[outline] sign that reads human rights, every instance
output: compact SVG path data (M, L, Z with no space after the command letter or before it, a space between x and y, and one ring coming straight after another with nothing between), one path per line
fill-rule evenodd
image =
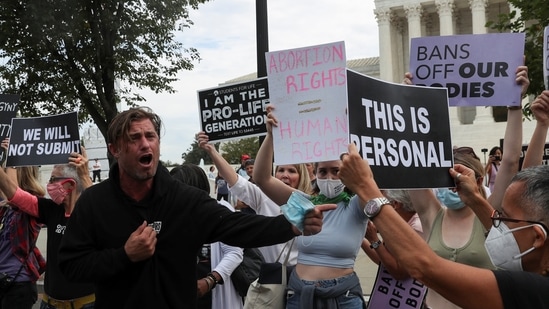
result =
M345 45L343 41L328 44L266 53L266 62L271 102L275 108L274 113L278 121L278 126L273 127L273 136L276 164L292 164L308 162L316 162L339 159L340 153L346 151L348 143L348 122L346 114L346 77L345 68L346 64Z
M401 280L394 279L385 268L382 264L378 269L377 276L368 303L368 309L404 308L407 309L421 309L426 293L427 289L425 285L413 278Z
M210 141L218 141L262 135L266 134L266 128L265 124L266 116L265 114L266 106L269 102L269 94L267 82L267 78L261 78L252 81L213 88L198 91L198 96L201 124L202 130L208 134Z
M10 142L8 150L7 166L25 166L38 165L61 164L67 163L71 152L81 152L80 147L80 141L78 125L77 112L69 113L51 116L26 118L12 118L12 129L10 137Z
M516 83L516 68L523 64L524 47L525 37L524 33L498 33L496 34L484 34L424 37L411 39L410 58L410 71L413 75L413 84L447 88L451 106L517 106L521 104L521 86Z
M453 166L453 161L447 93L447 89L388 83L347 69L348 82L350 141L355 143L362 156L370 165L380 188L391 189L454 187L455 183L449 174L448 169Z

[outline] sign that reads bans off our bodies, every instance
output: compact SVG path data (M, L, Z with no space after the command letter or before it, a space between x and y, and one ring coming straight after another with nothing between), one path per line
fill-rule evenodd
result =
M346 59L344 42L337 42L328 44L266 53L266 61L270 98L274 108L274 114L278 121L278 126L273 128L273 136L276 164L292 164L308 162L318 162L339 159L339 155L347 150L348 140L348 122L346 114L347 91L346 74Z
M370 165L380 188L386 189L433 188L456 186L447 169L453 166L453 158L448 107L447 89L442 88L424 87L389 83L349 70L347 71L348 81L350 141L355 143L362 156Z
M69 113L51 116L26 118L12 118L12 129L8 151L7 166L27 166L38 165L61 164L67 163L70 152L81 153L78 125L77 112Z
M265 114L266 106L269 102L269 95L267 82L267 78L262 78L252 81L228 85L198 91L198 96L201 125L202 130L208 134L210 141L221 141L231 139L264 135L266 132L265 122L266 118Z
M521 86L516 83L516 70L518 66L523 65L524 45L525 37L524 33L499 33L497 34L483 34L423 37L411 39L410 58L410 71L413 75L413 82L417 85L440 87L447 87L450 106L519 106L521 101Z

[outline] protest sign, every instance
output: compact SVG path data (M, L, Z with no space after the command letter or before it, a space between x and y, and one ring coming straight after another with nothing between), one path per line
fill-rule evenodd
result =
M547 26L543 31L543 81L545 85L545 90L549 90L549 37L549 26Z
M274 113L278 121L278 126L273 128L273 135L276 164L292 164L308 162L318 162L332 160L338 160L341 153L347 150L348 140L348 122L346 114L346 75L345 71L346 59L344 42L336 42L328 44L266 53L266 60L270 99L275 108Z
M455 186L454 181L449 174L448 169L453 166L453 158L448 107L447 89L388 83L347 69L347 76L349 104L349 121L350 141L355 143L362 156L370 165L379 188L387 189L426 188L449 187Z
M51 116L26 118L12 118L12 129L10 137L10 142L8 151L7 166L26 166L56 164L63 164L68 163L69 153L74 152L81 153L77 114L77 112L69 113Z
M13 94L0 94L0 142L11 134L11 120L16 117L19 101L20 103L20 96ZM0 151L0 162L4 162L6 155L5 151L2 148Z
M241 83L228 85L198 91L198 96L201 126L202 130L208 134L210 141L221 141L231 139L256 136L266 134L266 129L265 124L266 118L265 114L266 106L269 102L269 94L267 82L267 78L255 79L257 80Z
M412 278L401 280L394 279L388 272L382 264L380 264L372 291L368 303L368 309L404 308L411 309L421 309L426 294L427 288L420 282Z
M447 88L451 106L517 106L521 104L521 86L516 83L516 68L523 64L525 33L498 33L496 34L484 34L424 37L411 39L410 58L410 71L413 75L413 84Z

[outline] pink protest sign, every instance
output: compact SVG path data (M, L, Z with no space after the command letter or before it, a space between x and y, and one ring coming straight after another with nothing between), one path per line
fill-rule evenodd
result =
M273 135L276 164L289 164L335 160L339 159L339 155L347 150L348 138L348 121L346 113L347 101L346 58L344 41L328 44L266 53L266 59L270 99L271 104L275 107L274 113L279 122L279 126L273 129Z

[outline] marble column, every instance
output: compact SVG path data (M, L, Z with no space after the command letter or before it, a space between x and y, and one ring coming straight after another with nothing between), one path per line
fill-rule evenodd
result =
M484 34L488 32L485 26L486 22L486 8L488 4L488 0L469 0L469 5L471 9L472 13L472 30L473 34Z
M440 35L454 35L453 16L455 6L453 0L436 0L435 3L439 15L440 25Z
M391 21L393 17L393 12L388 8L382 8L374 10L374 12L378 23L379 39L379 48L380 54L379 58L380 66L380 79L387 81L393 81L393 58L394 48L392 47L391 32Z

